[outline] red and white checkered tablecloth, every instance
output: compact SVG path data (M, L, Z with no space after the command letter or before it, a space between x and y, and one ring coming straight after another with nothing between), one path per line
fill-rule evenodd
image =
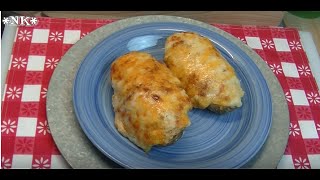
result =
M1 122L1 151L1 168L66 168L66 163L56 146L51 135L46 114L46 94L51 76L58 63L69 48L80 39L92 31L106 24L113 22L113 20L94 20L80 19L48 18L38 17L39 23L33 27L18 27L13 49L2 101ZM290 132L288 146L277 168L320 168L320 95L309 65L307 57L301 43L297 29L287 28L213 24L217 27L228 32L241 40L258 53L269 66L280 82L288 103L290 114Z

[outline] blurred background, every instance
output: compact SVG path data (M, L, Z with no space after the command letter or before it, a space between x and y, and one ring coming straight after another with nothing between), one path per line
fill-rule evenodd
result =
M311 32L319 53L320 51L320 11L251 11L2 11L2 15L1 20L3 17L19 15L28 16L54 17L73 18L88 18L95 19L99 18L104 19L121 19L134 16L151 15L169 15L195 19L209 24L216 23L224 24L245 25L275 26L288 27L293 27L299 30ZM4 26L3 24L1 31L1 37Z

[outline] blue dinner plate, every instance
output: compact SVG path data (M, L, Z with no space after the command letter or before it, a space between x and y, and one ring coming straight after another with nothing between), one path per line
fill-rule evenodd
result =
M82 129L93 144L108 157L122 166L128 168L238 168L244 165L256 155L266 141L272 122L272 105L270 93L264 77L256 65L245 52L231 41L219 34L205 28L189 24L168 22L155 22L136 25L117 31L106 38L92 49L83 60L76 74L73 89L73 103L76 115ZM113 90L111 86L110 73L110 66L113 61L120 56L131 51L142 51L150 53L161 62L164 56L164 46L166 38L174 33L182 31L191 31L196 32L210 39L235 70L245 93L242 107L228 113L221 115L216 114L208 110L193 109L189 113L191 124L184 132L183 136L174 144L164 147L155 147L147 154L119 133L114 126L114 113L112 105Z

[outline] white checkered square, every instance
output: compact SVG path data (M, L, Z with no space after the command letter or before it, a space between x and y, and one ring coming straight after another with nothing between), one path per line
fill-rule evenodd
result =
M306 95L304 90L290 89L291 97L292 95L293 104L296 105L304 105L308 106L309 104L308 99L307 101Z
M273 38L274 43L275 45L276 51L279 51L290 52L290 48L288 44L287 39L279 38Z
M308 155L308 158L312 169L320 169L320 154L311 154L313 155Z
M315 124L313 120L298 120L301 132L303 139L316 139L314 138L318 139L319 138L318 135Z
M52 155L51 158L51 169L64 169L69 168L69 165L68 164L61 155Z
M31 43L48 43L49 31L49 29L34 29L33 32Z
M277 168L280 169L294 169L294 165L293 163L292 156L290 155L283 155L279 163L278 164Z
M24 102L32 102L39 101L40 97L41 85L24 85L23 88L22 98L21 101Z
M28 58L27 71L42 71L44 70L45 56L29 56Z
M254 49L263 49L261 44L260 39L259 37L250 37L246 36L245 39L246 37L246 41L248 45L248 46Z
M75 44L80 38L80 30L65 30L64 32L64 36L63 43L66 44Z
M286 77L290 77L299 78L299 74L295 63L293 63L281 62L282 67L284 74Z
M16 135L17 137L21 136L26 137L35 137L36 132L37 118L21 117L19 117L18 120L17 131Z
M32 167L32 159L33 155L13 155L12 162L12 167L10 168L15 169L31 169Z

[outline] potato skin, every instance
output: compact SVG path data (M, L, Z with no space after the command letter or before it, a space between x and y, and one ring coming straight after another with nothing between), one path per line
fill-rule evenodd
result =
M180 79L183 87L191 100L193 107L203 109L207 108L214 112L221 113L228 112L235 108L243 106L241 99L244 94L239 81L233 68L214 46L209 39L192 32L180 32L172 35L167 38L165 46L165 57L164 61L173 74Z
M111 66L111 80L114 91L112 102L115 114L115 126L120 133L142 149L148 151L155 145L167 145L175 141L175 140L184 129L190 125L190 121L187 114L192 107L190 100L181 85L179 79L175 77L165 65L159 62L149 54L141 52L131 52L116 59Z

